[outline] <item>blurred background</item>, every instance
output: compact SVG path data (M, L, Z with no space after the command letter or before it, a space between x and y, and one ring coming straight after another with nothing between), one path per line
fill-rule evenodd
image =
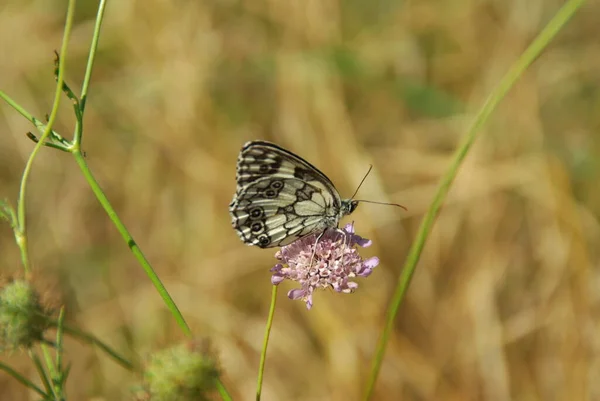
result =
M360 280L356 294L316 293L312 310L284 295L293 285L282 283L266 367L263 400L360 400L388 302L413 238L453 152L488 93L564 2L560 1L330 1L182 1L148 0L108 3L86 111L83 147L94 175L179 306L197 336L211 338L220 358L225 384L236 400L253 400L259 355L269 302L274 251L242 245L231 226L228 206L235 189L235 162L244 141L268 139L306 158L329 176L343 196L350 197L371 163L375 167L358 194L359 198L404 204L409 211L363 203L352 216L358 232L375 243L361 254L382 259L370 278ZM427 244L389 344L374 400L600 400L600 284L598 243L600 238L600 4L586 4L518 83L485 126L461 170ZM130 358L145 359L150 352L185 340L162 301L99 204L70 155L45 147L35 163L27 198L31 254L36 278L65 303L68 323L90 331ZM53 51L60 48L66 1L3 0L0 6L0 88L40 120L51 110L54 88ZM70 400L126 400L138 379L98 351L68 338L66 356L72 365L68 388ZM16 203L20 177L33 144L24 134L34 128L7 104L0 102L0 196ZM78 6L68 59L66 81L79 94L98 3L81 1ZM8 224L0 225L1 274L12 275L21 271L19 252ZM17 401L36 398L3 372L0 376L0 399ZM69 139L75 123L69 101L64 97L55 129ZM26 354L17 352L0 359L33 379L37 377Z

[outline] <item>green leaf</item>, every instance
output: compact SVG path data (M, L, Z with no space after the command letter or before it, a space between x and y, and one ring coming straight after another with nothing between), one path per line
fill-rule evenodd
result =
M4 219L4 220L8 221L12 228L18 227L17 226L16 215L14 210L6 200L0 200L0 219Z

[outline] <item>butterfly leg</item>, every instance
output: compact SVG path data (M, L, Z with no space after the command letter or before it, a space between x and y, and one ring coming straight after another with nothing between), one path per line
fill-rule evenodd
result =
M342 266L344 266L344 257L347 244L346 242L347 238L347 236L345 233L343 239L342 255L341 260Z
M322 231L316 239L313 247L313 251L311 257L310 263L309 266L309 270L312 266L312 262L313 263L316 252L316 248L319 240L322 238L326 231L326 229Z
M338 228L337 227L337 231L341 232L343 235L343 243L341 261L343 267L344 263L344 259L343 261L345 249L347 244L346 241L347 237L348 237L346 232L345 231ZM352 228L354 228L354 222L352 222Z
M345 250L346 242L346 238L347 236L345 231L336 227L337 228L329 228L324 230L317 238L314 245L310 263L308 268L312 267L313 260L316 253L316 247L320 238L324 235L327 230L332 230L338 233L342 236L343 241L342 254L342 266L343 264L343 250Z

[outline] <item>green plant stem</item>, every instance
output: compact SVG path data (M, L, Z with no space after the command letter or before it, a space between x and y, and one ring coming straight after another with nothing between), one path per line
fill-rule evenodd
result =
M0 98L2 98L6 103L12 107L20 114L35 125L35 123L36 119L30 114L21 106L17 103L4 92L0 89Z
M44 399L46 399L47 395L44 391L19 373L14 370L10 367L1 362L0 363L0 370L4 371L10 375L16 380L28 388L36 392Z
M123 367L131 371L136 370L136 366L125 358L121 356L109 346L100 340L96 337L77 328L73 327L63 323L63 329L64 333L68 334L74 338L78 339L87 343L98 347L108 355L119 364ZM52 325L58 327L58 322L51 322Z
M43 129L43 135L38 141L26 166L23 176L17 213L19 225L17 226L15 235L21 251L25 271L29 272L29 262L27 248L27 240L25 228L25 198L27 181L33 160L43 143L50 133L62 143L68 144L65 149L71 152L96 196L113 222L148 275L178 323L187 336L191 336L191 331L180 312L157 275L153 271L149 263L115 212L89 169L80 149L83 127L83 111L91 78L106 2L105 0L101 0L99 7L82 90L82 99L79 104L79 112L77 116L76 127L73 143L69 144L58 134L51 130L56 113L58 100L55 101L49 123L45 125L30 114L7 95L0 90L0 97L36 126L39 130ZM59 61L57 84L57 99L62 91L64 79L64 68L66 49L66 40L64 40ZM65 38L67 38L72 24L72 4L75 0L70 0L67 23L65 29Z
M50 375L51 383L50 382L52 393L54 396L55 401L59 401L63 400L63 395L62 382L60 379L60 373L54 365L53 359L51 355L49 347L45 344L41 343L41 347L45 362L46 362L46 366Z
M64 332L64 318L65 314L64 309L64 305L60 310L57 324L56 345L56 364L58 372L62 371L63 342Z
M47 125L41 121L36 118L24 109L24 108L11 98L4 92L0 89L0 98L4 100L6 103L12 107L20 114L34 125L39 132L44 133L47 127ZM64 138L57 133L51 129L50 135L55 139L63 145L61 146L48 142L44 143L44 145L52 147L61 150L65 151L67 142ZM40 142L39 139L35 142Z
M400 306L404 298L427 238L461 164L475 140L480 129L487 120L495 108L519 78L566 23L586 0L570 0L562 7L519 58L502 79L497 87L492 91L479 111L457 150L449 168L442 178L432 202L420 226L415 240L409 252L386 315L385 324L377 346L366 388L364 400L368 400L371 398L384 356L386 347Z
M266 358L267 349L274 316L276 304L278 286L273 284L272 289L271 303L268 316L267 324L266 325L263 346L261 354L258 374L256 396L256 401L260 401L262 390L263 377Z
M92 37L87 65L82 86L80 106L81 113L83 114L85 109L86 101L95 59L97 52L101 28L103 20L106 4L106 0L100 0L94 30Z
M72 153L86 180L97 198L113 223L148 276L180 327L188 337L191 337L191 331L180 311L168 292L137 244L115 211L90 170L79 148L78 144L75 144L72 150Z
M57 115L61 97L64 78L65 63L67 52L69 38L73 22L76 0L69 0L65 25L61 49L61 56L59 61L60 69L56 87L52 110L48 123L39 141L34 148L27 162L22 176L17 207L18 228L15 232L17 243L20 249L23 267L27 276L31 271L28 253L28 246L26 220L26 206L25 202L26 196L27 184L34 160L39 151L50 134ZM14 102L10 105L17 106Z
M232 401L232 397L231 396L228 392L223 384L220 380L217 380L216 384L217 388L218 391L224 401Z
M79 112L82 117L77 119L74 134L73 143L81 147L83 136L83 117L87 100L89 87L95 59L97 52L100 35L106 4L106 0L100 0L91 44L83 82L79 106Z
M79 112L75 114L77 118L74 137L70 150L89 185L97 198L138 261L140 263L179 325L186 335L190 337L192 333L184 318L175 303L137 244L115 211L90 170L81 151L81 144L83 132L83 116L91 78L95 57L97 51L100 33L106 4L106 0L101 0L99 4L94 31L87 64L82 90L81 99L78 106Z
M44 385L47 394L53 394L53 388L43 367L39 358L32 349L28 349L28 353L35 366L39 376L41 380Z

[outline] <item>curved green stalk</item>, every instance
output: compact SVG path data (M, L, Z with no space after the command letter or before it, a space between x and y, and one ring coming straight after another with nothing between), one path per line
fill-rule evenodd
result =
M60 67L54 98L53 106L48 123L39 141L34 148L27 162L22 176L17 207L17 214L18 226L15 232L16 240L21 252L22 262L26 275L30 275L30 265L28 253L28 248L26 220L26 209L25 204L27 183L33 164L34 159L50 134L57 115L63 86L65 65L69 38L73 22L75 7L75 0L69 0L65 25L65 30L64 30L59 63ZM17 103L10 103L14 108ZM20 111L23 115L24 110Z
M400 306L404 298L427 238L461 164L475 140L480 129L496 107L522 74L547 46L558 32L575 13L586 0L570 0L562 7L515 63L488 97L475 118L474 122L465 135L462 142L456 151L450 166L442 178L435 196L420 226L415 240L409 252L386 315L385 324L377 346L363 400L370 400L379 373L388 341Z

